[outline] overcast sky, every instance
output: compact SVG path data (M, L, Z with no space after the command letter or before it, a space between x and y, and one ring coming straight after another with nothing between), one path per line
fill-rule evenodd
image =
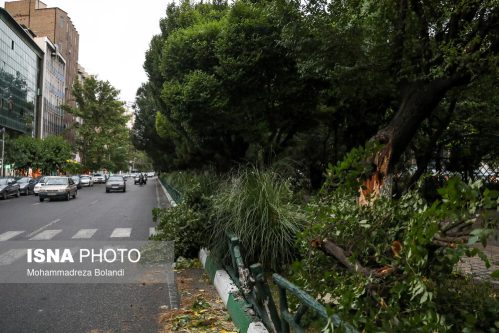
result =
M58 7L67 12L76 28L79 34L79 62L89 74L96 74L100 80L107 80L116 88L121 91L121 99L128 102L134 102L136 90L147 78L142 66L145 54L152 36L160 32L159 25L160 18L164 17L167 5L173 0L69 0L41 0L49 7ZM0 6L4 7L5 0L0 0Z

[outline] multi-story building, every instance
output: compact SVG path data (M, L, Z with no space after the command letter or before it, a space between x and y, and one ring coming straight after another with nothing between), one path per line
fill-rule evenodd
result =
M5 9L13 16L16 21L32 30L36 36L43 37L48 37L58 48L66 62L66 71L65 84L66 88L65 97L65 103L73 107L76 105L72 96L72 87L78 73L78 63L79 35L75 27L67 13L58 7L50 8L40 0L21 0L19 1L11 1L5 2ZM70 113L65 113L63 117L65 127L70 128L75 121L74 117ZM66 138L73 142L74 134L70 131L66 131Z
M62 135L65 129L63 120L64 112L61 107L65 101L65 90L66 62L60 53L57 46L52 43L48 37L36 37L35 41L44 52L44 65L42 91L43 96L40 116L41 122L37 132L39 137L44 138L51 135Z
M86 78L90 77L90 74L87 73L84 67L79 64L78 65L78 75L77 77L80 82L84 81Z
M5 127L12 135L23 134L34 136L37 127L40 122L41 96L42 66L43 52L37 45L32 38L4 9L0 8L0 128Z
M129 119L126 126L130 130L132 129L135 121L135 103L133 102L125 102L124 105L125 109L125 113L124 114L129 117Z

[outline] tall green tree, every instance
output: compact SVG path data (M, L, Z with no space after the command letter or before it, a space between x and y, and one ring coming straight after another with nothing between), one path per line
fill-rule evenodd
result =
M27 169L39 170L44 174L50 174L60 172L63 170L67 160L72 158L73 154L73 147L64 138L57 136L51 136L44 139L40 139L29 136L20 136L8 141L6 147L6 157L7 163L14 164L14 168L18 170L29 170Z
M62 171L62 170L66 163L66 161L72 158L73 154L71 145L62 137L58 136L51 136L39 141L39 148L40 150L39 154L40 158L39 163L39 167L43 174L49 174L53 172Z
M128 158L127 154L130 141L129 132L126 125L129 118L125 115L125 109L122 101L118 99L119 91L112 86L108 81L102 81L92 76L81 82L75 81L73 92L77 105L74 109L67 106L64 109L83 120L76 128L77 138L76 142L78 151L81 155L83 166L91 170L99 170L104 168L110 170L128 169Z
M278 22L279 18L268 14L272 9L272 3L256 3L240 1L230 6L218 2L192 5L186 1L177 6L170 6L162 23L162 35L154 37L144 66L150 77L149 84L139 91L137 102L141 122L137 124L136 142L139 142L144 130L138 127L151 122L144 119L155 115L155 132L164 139L165 145L171 144L175 148L173 161L178 165L200 166L210 163L224 170L237 163L248 161L267 164L292 143L292 138L301 130L310 127L315 101L316 90L299 75L294 59L288 55L288 50L278 43L282 29ZM145 103L144 96L148 96L149 103Z

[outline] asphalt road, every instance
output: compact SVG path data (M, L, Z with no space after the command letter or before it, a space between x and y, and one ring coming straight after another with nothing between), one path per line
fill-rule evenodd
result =
M150 284L146 283L114 284L0 284L0 332L55 332L155 332L159 331L158 315L165 306L174 307L178 306L178 299L174 284ZM0 200L0 241L25 241L38 238L55 241L70 241L79 235L91 241L105 241L116 238L136 241L147 240L153 230L152 208L157 207L165 201L156 179L150 179L145 186L134 185L132 180L127 180L127 193L105 193L105 185L97 184L90 188L84 188L78 191L77 198L69 201L51 201L39 202L38 197L32 196ZM2 254L0 252L0 270L4 267L1 262Z

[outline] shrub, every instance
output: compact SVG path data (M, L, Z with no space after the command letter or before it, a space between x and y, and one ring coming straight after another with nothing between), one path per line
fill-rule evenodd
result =
M167 209L156 210L157 222L158 220L157 234L150 238L154 240L163 240L174 241L175 245L175 258L181 257L190 258L196 258L200 248L207 245L206 240L206 234L209 229L202 213L193 209L183 202L175 207Z
M175 257L196 258L200 248L208 245L208 236L211 231L211 225L212 195L218 186L218 178L211 173L175 172L164 176L163 180L168 182L178 190L181 194L182 200L177 206L166 209L154 209L153 214L154 220L158 222L158 234L151 239L159 240L173 240L175 243Z
M232 233L239 237L247 265L257 262L261 263L268 268L279 270L293 259L295 252L294 248L295 236L299 230L302 223L302 216L295 205L291 203L292 199L292 193L289 183L281 179L276 173L269 171L262 171L253 168L241 170L222 185L218 194L214 199L214 216L213 235L211 243L213 250L221 256L228 254L226 246L227 242L226 232Z

